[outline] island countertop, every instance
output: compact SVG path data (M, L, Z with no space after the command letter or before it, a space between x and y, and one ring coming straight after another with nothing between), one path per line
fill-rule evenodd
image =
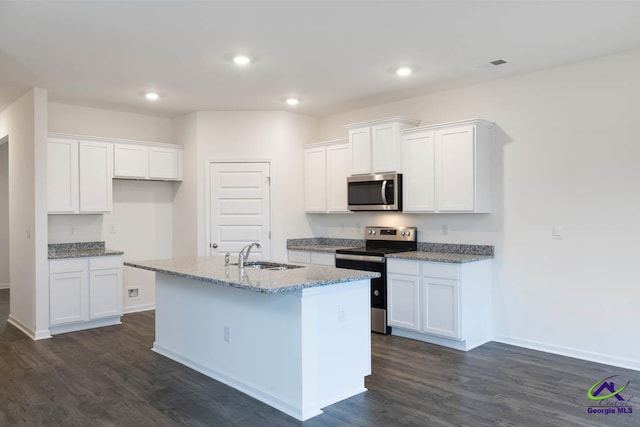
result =
M355 281L366 280L380 277L379 273L315 265L305 265L300 268L296 268L285 270L277 270L257 269L246 267L241 271L237 265L224 266L224 256L211 256L207 257L193 257L143 261L128 261L123 264L127 266L211 283L217 285L227 286L264 293L278 293L334 284ZM301 265L293 263L288 264Z

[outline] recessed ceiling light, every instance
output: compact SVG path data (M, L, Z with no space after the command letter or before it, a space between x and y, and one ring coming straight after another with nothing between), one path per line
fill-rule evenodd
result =
M159 99L159 95L157 93L151 92L149 92L145 94L146 99L151 101L155 101L155 100Z
M396 74L399 76L403 76L402 77L410 75L412 73L412 69L408 67L401 67L396 70Z
M233 57L233 61L236 65L240 65L241 66L249 64L251 62L251 58L249 56L243 55L237 55Z
M301 101L297 98L293 98L293 97L291 98L287 98L285 101L288 105L293 106L297 105Z

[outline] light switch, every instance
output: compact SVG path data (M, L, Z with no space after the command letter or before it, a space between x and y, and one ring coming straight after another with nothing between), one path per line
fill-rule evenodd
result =
M565 237L564 236L563 226L558 224L554 224L552 228L552 235L554 239L561 240Z

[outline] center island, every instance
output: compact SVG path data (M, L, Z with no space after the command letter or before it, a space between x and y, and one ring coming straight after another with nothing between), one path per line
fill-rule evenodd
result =
M380 277L378 273L312 265L290 265L289 269L257 269L250 266L225 265L224 256L211 256L148 261L124 262L128 266L156 272L156 317L155 340L152 350L249 395L301 421L322 414L322 408L365 391L364 377L371 374L370 308L370 279Z

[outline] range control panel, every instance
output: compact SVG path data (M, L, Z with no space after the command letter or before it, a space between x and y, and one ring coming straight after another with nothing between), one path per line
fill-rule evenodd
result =
M401 241L416 241L417 233L417 227L385 227L369 226L365 228L365 240Z

